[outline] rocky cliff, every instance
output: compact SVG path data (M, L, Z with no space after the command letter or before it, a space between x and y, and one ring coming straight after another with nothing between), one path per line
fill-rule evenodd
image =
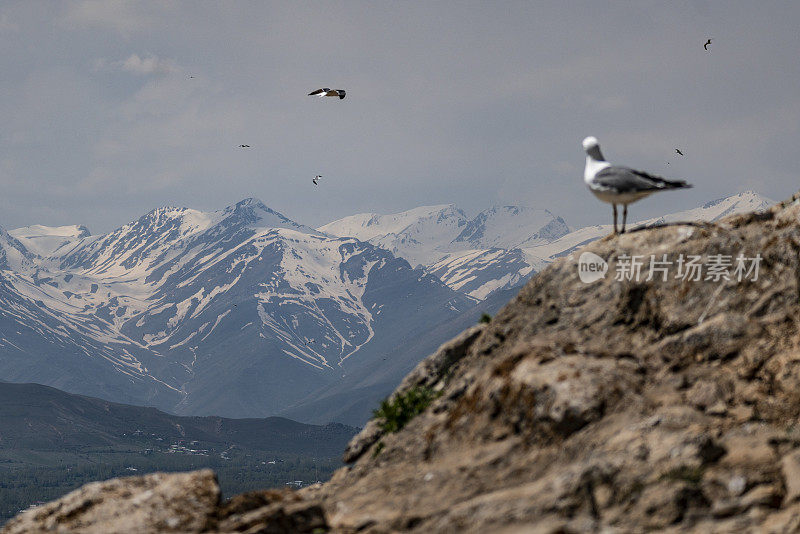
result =
M347 463L328 483L292 493L260 492L220 504L215 501L213 477L205 473L206 491L161 492L113 494L119 508L152 506L160 522L136 523L137 530L291 532L518 532L672 531L717 532L745 531L790 532L800 528L800 194L764 213L734 216L709 224L672 224L605 239L558 261L538 275L489 323L466 331L419 365L401 384L389 404L414 396L434 400L398 431L388 432L385 418L371 421L346 449ZM126 530L120 514L100 513L93 499L79 499L73 494L10 521L4 532L22 532L55 526L108 532ZM592 262L604 277L590 283L579 280L579 263ZM195 495L192 502L176 511L175 501Z

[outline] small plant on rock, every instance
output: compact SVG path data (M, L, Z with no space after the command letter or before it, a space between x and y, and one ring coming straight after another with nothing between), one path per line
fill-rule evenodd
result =
M398 394L390 399L388 398L382 401L380 407L373 412L375 418L380 419L380 427L386 432L396 432L401 429L416 416L424 411L439 394L428 387L420 386L411 388L404 392Z

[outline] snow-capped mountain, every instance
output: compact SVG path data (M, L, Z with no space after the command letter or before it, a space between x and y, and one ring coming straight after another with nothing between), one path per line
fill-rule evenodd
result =
M464 212L453 205L422 206L399 213L384 215L372 213L359 214L343 218L318 228L319 231L332 235L351 237L377 245L407 260L413 265L428 265L442 258L446 254L445 247L459 237L470 222Z
M754 211L764 211L776 202L766 198L752 191L746 191L733 195L708 202L695 209L678 212L660 217L642 221L636 226L647 226L684 221L704 221L713 222L732 214Z
M588 227L566 233L563 219L543 211L517 208L493 208L470 220L455 206L428 207L390 216L354 216L316 230L297 223L251 198L219 211L203 212L186 208L159 208L106 235L92 235L80 226L53 228L34 226L0 233L0 379L16 382L38 382L69 391L127 403L152 405L180 414L212 414L242 417L283 414L320 422L326 416L358 425L374 405L422 358L485 312L494 313L520 286L547 263L611 232L609 225ZM771 202L749 191L689 210L636 224L656 224L676 220L717 219L727 214L767 207ZM379 244L386 242L400 253L409 250L414 264L429 261L419 270ZM366 240L333 236L334 232L360 233Z
M518 206L505 206L489 208L470 220L462 210L453 205L421 207L399 213L384 215L369 213L350 216L319 227L319 231L332 235L352 237L380 246L407 260L413 265L431 266L457 252L459 257L471 252L493 248L512 249L551 241L567 233L569 229L563 220L548 211Z
M0 230L0 374L5 380L40 382L73 392L138 404L151 404L177 413L264 417L278 412L320 387L340 379L349 370L381 357L386 351L470 309L475 302L381 248L355 239L332 237L288 219L252 198L211 214L186 208L160 208L104 236L90 236L75 226L74 231L37 227L14 230L21 240ZM24 246L22 239L35 243L33 252Z
M350 216L322 226L317 229L331 235L354 237L384 248L435 275L453 289L467 294L475 299L484 300L490 293L518 286L544 264L544 260L529 253L522 248L549 243L568 233L569 228L563 219L546 210L517 206L500 206L487 209L470 219L462 210L453 205L442 205L417 208L396 214L382 215L372 213Z
M437 230L434 225L437 218L430 216L434 208L420 208L393 215L366 214L349 217L323 226L319 230L336 235L350 235L383 247L389 234L393 239L391 251L414 262L419 261L428 272L435 275L451 288L480 300L485 299L494 292L502 291L522 285L546 264L612 232L612 225L599 225L570 230L564 220L548 211L515 206L492 207L467 221L453 239L454 225L448 222L446 229ZM764 209L774 202L750 191L707 203L697 208L634 223L630 227L660 224L685 220L700 220L713 221L730 214ZM406 229L415 229L420 214L426 214L426 232L412 240L407 238ZM451 205L446 207L449 213L461 214L459 221L466 220L461 210ZM429 251L424 255L416 254L419 249ZM387 221L397 222L391 228Z
M513 249L549 242L562 236L569 232L569 228L561 217L557 217L547 210L518 206L501 206L488 209L480 213L468 223L460 235L453 240L452 245L456 248L463 244L472 249L488 249L492 248Z

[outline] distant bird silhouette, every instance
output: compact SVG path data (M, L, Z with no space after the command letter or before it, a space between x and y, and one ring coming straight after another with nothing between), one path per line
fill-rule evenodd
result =
M707 50L708 50L708 44L709 46L712 42L712 38L711 40L710 37L704 45L704 49Z
M239 145L239 148L251 148L251 146L246 144L243 144Z
M321 175L317 175L318 176L314 176L316 177L312 179L312 181L315 186L318 185L319 180L323 179Z
M196 76L189 75L188 78L190 79L194 79L195 77Z
M680 150L676 148L676 153L682 156L684 155L681 150Z
M589 189L599 200L612 204L614 221L614 233L617 234L617 204L623 204L622 228L621 233L625 232L628 205L659 191L693 187L684 181L673 181L641 171L621 166L612 166L603 156L600 149L598 140L591 136L583 139L583 147L587 155L584 176L584 180Z
M312 92L308 94L308 96L329 97L339 97L339 99L344 99L346 95L346 91L342 89L321 88Z

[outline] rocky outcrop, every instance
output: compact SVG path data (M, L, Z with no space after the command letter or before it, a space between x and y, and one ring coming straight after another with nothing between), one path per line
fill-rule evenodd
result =
M157 473L143 476L122 478L88 484L58 500L25 512L10 521L3 530L3 534L17 534L39 532L76 532L106 534L140 534L170 532L243 532L308 533L328 530L320 503L301 498L297 493L287 490L269 490L239 495L224 503L220 503L220 490L212 470L203 470L189 473Z
M431 405L397 432L385 433L375 421L351 441L346 457L352 464L337 471L328 483L275 497L267 491L206 510L198 506L198 517L182 524L185 530L290 532L287 522L334 532L645 532L790 532L800 530L800 196L762 213L737 216L706 224L677 224L610 237L585 248L608 264L607 276L591 283L579 281L579 253L561 259L535 277L489 324L467 332L421 363L394 395L421 385L439 393ZM22 521L44 521L62 508L67 497L9 523L8 532L18 532ZM758 276L732 272L738 255L760 258ZM689 257L704 268L698 280L684 276ZM663 262L666 272L647 278L650 257ZM627 276L632 257L643 261L642 277ZM77 508L68 521L79 521L91 508ZM729 270L718 267L724 258L733 259Z
M538 274L494 319L438 384L443 395L398 433L384 435L323 487L304 493L325 503L328 521L335 530L504 532L527 526L543 532L568 532L673 530L698 532L791 531L800 528L800 240L800 206L797 197L762 214L737 216L711 224L671 225L608 238L585 248L609 263L606 278L588 284L578 280L578 252ZM750 258L760 254L759 273L737 279L731 266L727 280L708 275L709 264L740 255ZM677 276L679 257L697 256L705 269L698 281ZM634 255L644 260L640 279L614 279ZM672 261L665 281L659 272L648 281L646 268L651 255L660 260Z
M159 532L188 532L205 530L213 524L213 516L221 494L214 473L209 469L195 472L172 474L157 473L139 477L122 478L88 484L58 500L30 510L11 520L2 531L8 534L51 531L62 532L80 531L90 533Z

